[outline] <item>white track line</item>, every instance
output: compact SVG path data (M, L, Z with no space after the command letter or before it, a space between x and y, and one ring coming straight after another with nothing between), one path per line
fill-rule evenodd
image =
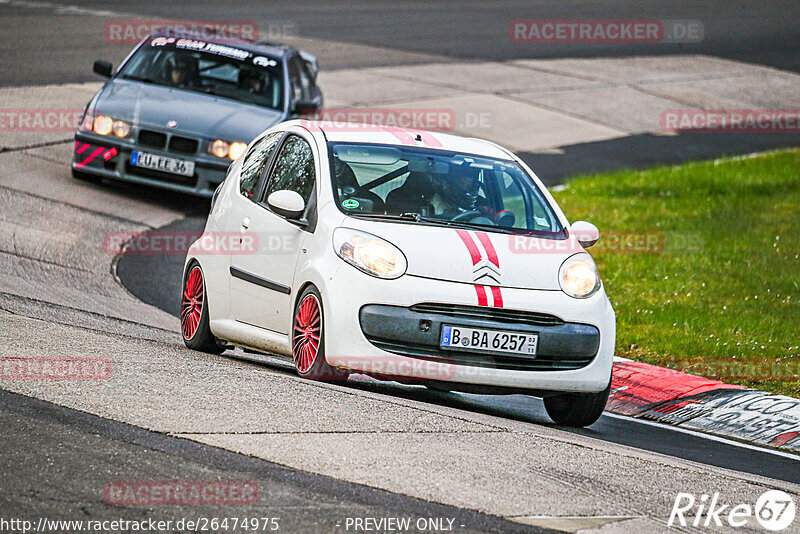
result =
M634 421L643 424L658 427L669 430L680 432L702 438L723 443L729 445L761 452L800 461L800 455L792 453L750 444L712 434L702 432L678 426L665 424L649 420L622 415L617 414L606 411L603 415L612 418L629 421Z

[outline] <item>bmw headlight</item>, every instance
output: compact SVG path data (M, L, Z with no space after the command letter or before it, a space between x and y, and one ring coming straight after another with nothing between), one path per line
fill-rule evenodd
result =
M108 135L113 133L116 137L121 138L127 137L131 129L129 124L123 121L114 119L108 116L101 115L93 116L90 114L86 114L83 119L80 129L84 130L91 129L99 135ZM91 128L89 126L91 123Z
M109 135L112 131L113 119L107 116L99 115L94 118L93 128L94 132L100 135Z
M228 154L229 148L229 144L226 142L218 139L209 144L209 152L214 155L220 158L225 158Z
M230 144L228 153L228 157L232 160L236 160L244 153L247 148L247 144L240 142L235 142Z
M212 154L220 158L224 158L227 157L232 160L235 160L244 153L247 148L247 143L237 142L229 143L218 138L208 145L208 151Z
M127 137L130 132L130 126L126 122L119 120L115 120L112 126L112 131L115 136L121 138Z
M337 228L333 234L333 243L336 254L344 260L364 272L373 276L385 279L394 279L403 275L407 268L407 261L403 253L396 247L390 243L374 235L357 230L345 228Z
M599 273L593 260L589 254L585 253L578 253L568 258L561 266L559 272L559 283L563 291L568 295L574 298L587 298L594 294L600 288L601 284Z

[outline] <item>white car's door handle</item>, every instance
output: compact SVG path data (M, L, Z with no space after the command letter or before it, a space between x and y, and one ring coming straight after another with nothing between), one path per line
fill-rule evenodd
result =
M249 227L250 223L250 219L251 218L247 217L246 218L242 220L241 225L242 229L247 230Z

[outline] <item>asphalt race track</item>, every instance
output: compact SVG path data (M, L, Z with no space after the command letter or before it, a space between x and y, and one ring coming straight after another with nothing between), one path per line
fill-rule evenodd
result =
M69 178L70 132L58 132L38 140L10 138L0 132L0 343L3 356L79 355L111 358L115 378L104 385L0 381L0 476L0 517L175 519L192 516L280 516L282 532L346 532L345 520L355 517L450 518L456 532L614 532L669 531L666 521L677 492L719 491L731 502L751 502L767 489L778 488L800 495L800 462L793 455L609 414L587 429L569 430L552 425L540 400L520 395L487 396L446 393L355 376L345 384L317 385L298 379L286 361L234 351L213 358L184 350L176 318L183 258L177 255L110 256L101 249L105 231L200 231L204 224L208 201L116 184L86 185ZM71 94L75 102L87 100L98 80L90 73L91 60L103 57L119 63L131 46L103 42L103 24L109 20L177 18L255 20L262 27L284 28L286 41L317 53L324 70L359 73L357 69L541 58L585 58L701 54L800 73L800 5L796 2L713 2L689 6L682 2L417 2L401 5L395 2L293 2L285 6L250 2L46 2L0 0L1 94ZM528 152L526 158L552 184L569 175L604 168L639 167L799 144L798 135L719 137L705 145L692 136L663 137L642 132L571 143L571 150ZM535 50L506 38L510 19L658 18L703 20L706 35L702 42L677 46L542 45ZM251 507L125 507L104 503L102 487L113 480L251 480L258 484L261 499Z
M677 53L673 45L657 44L645 47L623 44L608 46L593 44L538 44L533 51L530 45L510 42L508 35L509 22L516 19L657 19L702 20L705 34L701 42L680 45L677 54L703 53L800 72L800 35L796 24L800 8L793 0L756 2L715 0L701 3L651 0L594 3L575 0L560 2L529 2L518 0L500 2L462 1L433 2L349 1L329 3L301 0L285 4L272 2L268 6L242 0L222 3L205 0L165 2L147 0L140 2L113 2L77 0L70 2L41 2L7 1L0 4L5 19L12 16L16 23L4 26L4 42L1 46L7 68L0 75L0 84L52 83L95 80L88 69L75 68L103 55L117 63L127 52L126 47L102 42L102 29L85 23L89 17L101 16L109 20L129 19L128 14L161 18L198 20L255 20L261 27L294 44L318 49L320 63L328 69L443 61L449 59L494 59L623 56ZM350 46L314 46L316 40L332 43L346 43Z
M744 448L710 439L700 434L688 434L677 432L665 425L647 425L632 419L607 414L588 429L571 431L611 442L635 447L697 462L746 472L800 484L800 471L794 458L773 455L767 451ZM540 400L520 395L504 396L484 396L435 392L422 387L414 387L361 380L352 382L352 388L376 391L385 394L474 411L536 424L552 425ZM121 257L117 265L117 273L127 288L140 299L178 317L180 305L174 295L180 295L183 258L175 255L128 255ZM205 223L205 217L195 216L186 218L159 230L171 232L201 232Z
M253 481L269 493L265 503L254 508L242 507L237 512L253 517L266 517L277 514L281 519L281 527L291 531L334 531L341 517L420 516L452 518L461 532L549 532L471 511L440 505L300 471L184 440L177 439L0 390L0 423L4 429L4 453L0 459L0 469L14 476L4 478L4 494L0 499L3 516L34 513L51 518L67 515L75 518L101 516L105 504L93 498L94 489L106 483L108 471L120 464L128 464L130 477L174 480L194 478ZM42 456L62 456L69 450L91 451L80 456L81 462L55 471L40 460ZM166 514L159 514L159 519L176 521L191 514L189 508L175 506ZM140 521L146 516L142 510L119 507L119 517ZM202 510L205 517L224 516L228 512L223 505ZM63 499L57 489L65 487L85 501ZM34 485L43 488L30 495L30 488Z

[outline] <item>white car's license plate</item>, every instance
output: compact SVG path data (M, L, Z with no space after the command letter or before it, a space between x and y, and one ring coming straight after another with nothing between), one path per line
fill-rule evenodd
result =
M518 332L483 329L451 325L443 325L440 346L444 349L510 353L519 354L531 357L536 355L538 340L538 335Z
M185 176L191 176L194 174L195 162L146 153L147 152L133 151L131 158L131 164L140 167Z

